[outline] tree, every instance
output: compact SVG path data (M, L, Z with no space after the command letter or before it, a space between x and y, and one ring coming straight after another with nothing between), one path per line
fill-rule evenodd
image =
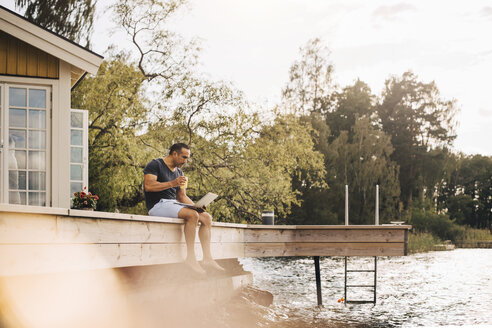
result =
M282 92L284 104L283 106L289 113L305 115L314 112L324 114L328 109L330 95L333 90L333 84L332 80L333 66L328 62L329 50L323 44L320 39L316 38L308 42L305 47L300 49L300 54L301 58L293 63L290 68L289 75L289 81Z
M86 47L90 47L90 41L93 25L96 0L15 0L16 7L25 9L24 15L27 19L67 38L77 43L83 43Z
M326 121L330 128L332 134L331 141L338 137L342 131L348 131L349 135L348 136L351 142L353 138L353 128L356 122L357 118L366 117L371 118L371 122L374 118L375 108L375 98L367 84L359 80L357 80L353 85L345 87L342 91L336 92L332 95L333 102L332 109L326 113Z
M147 0L118 0L113 7L117 25L122 28L133 43L136 54L131 57L136 59L137 66L149 82L153 81L158 84L164 98L170 97L172 93L183 89L182 83L189 77L193 75L193 68L196 64L199 48L195 40L187 41L178 34L171 31L167 25L169 20L183 7L185 0L169 0L165 1Z
M117 208L134 207L143 200L141 192L142 170L146 163L145 161L147 152L139 137L146 122L149 111L144 94L143 75L135 66L127 63L125 58L120 57L102 63L96 76L90 76L85 78L72 93L72 103L75 108L87 109L89 113L89 182L91 190L100 196L98 210L113 211Z
M381 222L389 222L397 216L396 210L399 198L398 167L390 158L393 148L389 137L383 132L373 127L368 117L356 119L355 124L352 128L353 132L353 140L349 141L348 131L342 131L339 136L331 145L339 155L332 164L336 169L337 175L330 184L332 188L334 209L340 218L344 217L344 205L345 185L349 185L349 204L350 222L357 224L372 224L375 211L375 188L376 184L380 185L380 212Z
M155 148L165 140L167 144L180 140L191 140L192 159L183 171L190 179L188 186L188 194L195 199L212 190L220 196L209 209L217 220L229 222L259 222L262 210L273 209L281 217L289 215L292 204L300 204L299 191L292 189L291 176L301 170L313 171L317 174L305 177L306 184L317 185L324 171L322 156L313 150L310 125L300 123L297 119L288 116L278 117L273 124L261 124L257 114L240 107L234 91L219 91L229 95L226 97L214 97L220 88L213 88L209 94L201 94L196 97L187 97L188 101L185 107L193 104L192 108L179 107L181 112L167 121L162 120L152 125L145 137L148 144ZM234 105L235 111L217 111L216 107Z
M406 72L400 77L391 77L386 82L381 101L378 106L377 111L383 131L391 137L391 142L395 149L391 157L400 167L399 177L402 197L406 208L410 208L412 200L415 196L424 194L425 185L423 181L423 177L429 165L434 164L429 159L431 149L449 147L455 138L454 129L454 116L457 110L455 101L442 99L438 89L434 82L427 83L419 82L416 75L410 72Z
M439 208L447 210L451 219L455 219L457 223L469 225L478 228L486 228L491 229L492 225L492 157L480 156L482 155L467 156L462 154L454 157L453 170L441 187L439 191Z

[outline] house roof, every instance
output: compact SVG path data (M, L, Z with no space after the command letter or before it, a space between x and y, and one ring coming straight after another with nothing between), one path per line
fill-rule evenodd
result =
M36 24L28 20L22 16L0 5L0 29L6 33L62 60L72 65L74 69L71 71L77 71L80 79L84 72L88 72L92 74L96 74L99 67L103 60L102 56L91 51L71 41L66 38Z

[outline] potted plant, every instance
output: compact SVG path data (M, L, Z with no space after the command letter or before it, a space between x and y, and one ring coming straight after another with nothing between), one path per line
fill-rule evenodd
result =
M74 192L74 194L72 200L72 208L74 209L91 210L95 210L97 203L99 199L97 195L95 195L90 192L86 192L87 187L83 187L85 188L82 191L78 192Z

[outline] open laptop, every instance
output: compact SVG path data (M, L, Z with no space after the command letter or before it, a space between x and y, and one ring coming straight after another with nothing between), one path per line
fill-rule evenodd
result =
M198 212L202 212L204 211L202 207L207 206L218 197L218 195L214 193L209 192L199 200L193 205L188 204L180 203L179 204L189 208L192 209L196 210Z

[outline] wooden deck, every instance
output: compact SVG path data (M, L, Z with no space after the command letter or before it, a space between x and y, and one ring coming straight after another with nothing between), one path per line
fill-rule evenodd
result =
M183 260L186 254L182 220L123 214L9 205L0 205L0 276L8 276L139 266L175 263ZM217 259L249 257L292 256L402 256L407 254L408 226L273 226L214 223L212 234L212 252ZM197 236L196 252L198 257L202 256Z

